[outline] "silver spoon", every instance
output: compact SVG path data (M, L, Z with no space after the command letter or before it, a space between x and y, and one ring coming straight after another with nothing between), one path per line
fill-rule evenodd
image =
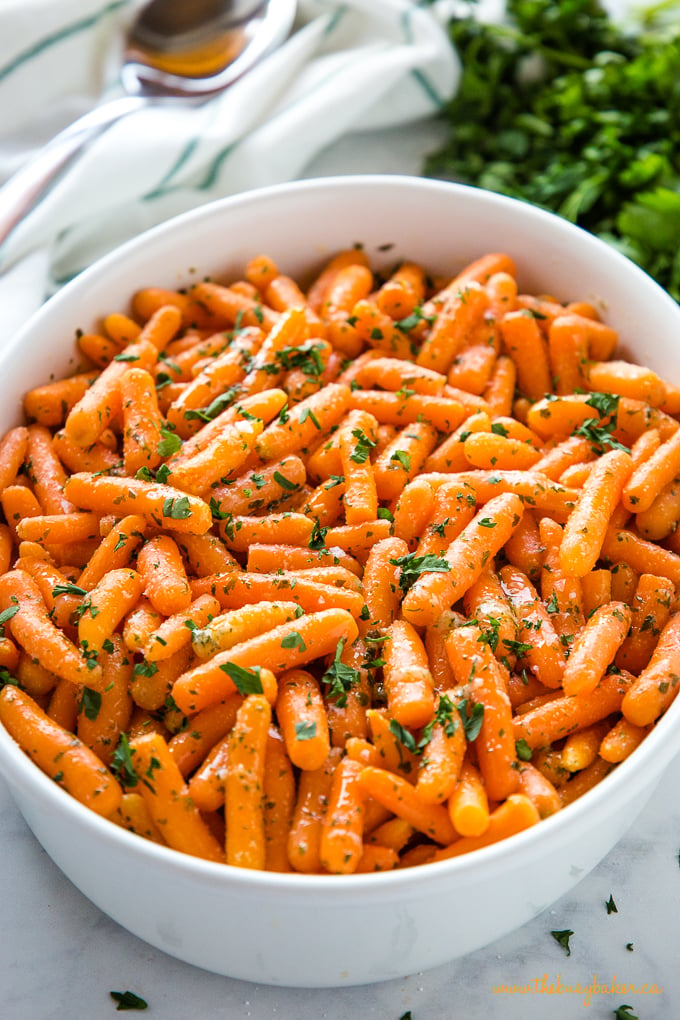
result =
M0 247L48 192L53 184L75 159L84 147L118 120L150 104L182 101L197 105L222 91L252 68L254 64L283 42L289 33L295 16L296 0L151 0L138 14L129 32L120 78L126 95L94 109L54 137L36 156L0 189Z

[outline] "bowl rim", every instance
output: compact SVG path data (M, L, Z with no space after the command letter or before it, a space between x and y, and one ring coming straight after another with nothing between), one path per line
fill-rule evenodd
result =
M608 814L646 788L655 785L680 749L674 731L680 724L680 697L667 710L634 753L581 798L528 829L490 845L456 857L416 867L383 872L337 876L255 871L205 860L147 840L88 809L55 783L34 764L0 724L0 770L11 791L24 787L100 838L112 840L133 854L139 853L162 866L222 885L257 886L272 892L298 892L307 889L340 896L351 890L390 892L396 888L421 893L423 885L457 874L466 875L481 867L485 873L507 868L514 854L526 860L526 855L560 839L564 827L587 829L588 819L601 812L605 803ZM680 307L648 274L602 240L554 214L524 202L465 184L398 174L362 174L307 179L259 188L210 202L158 224L96 260L48 300L0 351L0 367L26 339L78 292L121 263L131 254L153 249L190 225L229 216L230 211L307 192L347 193L345 200L367 189L408 189L505 209L548 226L551 232L587 249L606 253L613 267L620 266L680 325Z

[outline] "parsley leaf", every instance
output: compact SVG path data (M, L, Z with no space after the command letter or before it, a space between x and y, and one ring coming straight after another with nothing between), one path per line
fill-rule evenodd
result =
M290 492L296 491L299 487L296 483L292 482L278 471L275 471L272 476L274 481L284 490Z
M468 698L463 698L456 704L462 720L466 739L470 742L474 741L480 733L484 715L484 705L479 702L472 702L470 705L470 713L468 716Z
M128 990L124 992L111 991L110 996L117 1004L116 1011L137 1010L146 1010L149 1004L142 998L135 993Z
M360 673L354 668L342 662L341 658L345 644L345 639L341 638L337 643L333 661L322 677L322 682L329 685L326 695L328 700L332 701L340 708L347 706L347 693L360 682Z
M621 1004L614 1012L615 1020L638 1020L637 1015L630 1012L633 1008L633 1007L627 1004Z
M396 450L391 456L390 461L397 461L403 468L407 472L409 472L411 467L411 459L409 454L401 450Z
M307 646L299 632L295 631L292 631L285 636L280 643L282 648L289 649L299 648L301 652L306 651Z
M515 742L515 747L517 758L521 761L527 762L531 760L532 754L532 750L524 738L521 738Z
M173 519L182 520L189 518L192 514L188 496L183 496L179 497L167 497L164 501L162 507L162 516Z
M156 450L159 455L164 458L170 457L181 449L182 445L182 439L173 431L162 425L161 430L161 440L158 442Z
M404 594L408 591L422 572L449 572L451 567L447 560L434 553L428 553L419 557L413 552L396 558L392 558L388 561L393 565L401 567L401 574L399 584Z
M316 722L299 721L295 723L295 738L302 741L313 739L316 735Z
M618 909L616 905L612 895L610 894L609 900L605 903L607 914L609 915L613 913L618 913Z
M132 788L138 785L139 779L138 775L132 761L132 753L126 733L121 733L118 744L112 756L110 766L111 771L118 777L123 786Z
M376 442L370 439L360 428L352 429L352 435L357 441L354 449L349 459L358 464L362 464L366 462L370 454L370 450L376 446Z
M567 930L552 930L550 933L552 936L561 947L565 949L567 956L571 955L569 941L574 932L571 930L565 929Z
M72 594L82 597L88 595L87 590L72 583L68 582L67 583L55 585L52 591L52 597L55 598L61 595Z
M93 690L84 685L78 706L78 710L84 713L87 719L93 721L97 719L101 706L102 697L100 692Z
M260 668L255 666L252 670L240 666L234 663L229 662L221 664L219 668L230 677L239 693L244 696L251 694L263 694L263 689L260 674Z

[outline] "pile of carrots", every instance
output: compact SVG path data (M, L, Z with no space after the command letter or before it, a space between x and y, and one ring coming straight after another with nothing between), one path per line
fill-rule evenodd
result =
M680 683L680 530L680 389L649 370L615 358L617 335L592 305L521 293L510 255L487 254L447 280L431 280L423 266L405 261L381 278L360 248L336 255L304 289L264 255L251 259L242 279L226 285L204 281L177 292L150 287L134 294L129 311L106 314L97 333L77 335L84 370L25 394L26 425L11 429L0 443L0 722L45 774L92 810L150 840L205 859L254 869L337 874L390 870L455 857L517 833L575 801L633 752L671 703Z

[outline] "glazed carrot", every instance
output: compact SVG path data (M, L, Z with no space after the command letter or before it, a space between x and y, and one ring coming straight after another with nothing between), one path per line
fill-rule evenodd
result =
M399 359L408 360L412 355L413 349L412 344L407 334L395 324L391 317L378 307L374 301L369 299L363 299L356 302L352 310L351 317L354 329L354 334L357 340L368 345L374 350L370 353L392 355Z
M401 426L425 420L440 432L451 433L458 427L466 416L464 405L457 399L447 396L412 394L403 395L377 390L363 390L357 389L349 393L348 403L349 407L371 413L380 423Z
M483 394L488 384L497 360L497 353L492 342L474 344L465 348L455 356L448 374L448 381L450 385L455 386L474 394Z
M440 805L433 805L426 803L417 791L408 781L393 773L379 768L357 766L359 771L358 780L364 795L375 799L390 811L439 844L448 845L455 839L455 833L445 808Z
M125 350L125 361L112 360L96 378L69 412L64 425L65 433L78 445L85 447L92 445L120 411L122 405L119 386L120 381L133 362L137 368L151 370L157 361L158 349L149 339L141 337L130 345Z
M581 585L583 612L587 619L598 608L612 601L611 588L611 571L606 569L592 571L581 579Z
M371 703L372 682L369 667L372 654L366 641L359 638L351 643L340 641L327 671L321 679L332 747L345 747L350 739L365 739L368 734L367 706Z
M533 749L547 746L574 731L592 725L614 712L619 711L626 692L630 687L634 679L628 674L604 676L596 689L591 692L572 697L559 697L514 719L515 740L523 739Z
M48 544L79 542L98 537L99 533L99 518L94 513L78 513L74 512L32 516L18 523L16 531L19 539Z
M577 492L552 481L534 470L530 471L521 471L517 470L505 471L495 469L488 472L484 470L468 471L447 475L443 473L431 473L420 475L421 479L435 485L453 482L466 489L476 500L477 504L484 504L500 494L513 493L522 499L526 505L536 510L565 513L572 509L577 499Z
M377 423L371 414L359 412L355 419L356 424L354 428L341 427L339 431L339 446L342 473L345 479L344 488L345 519L347 524L358 524L377 519L378 497L372 463L369 458L370 449L374 444L372 437L377 432Z
M255 444L255 449L262 462L279 460L284 456L308 449L317 443L320 436L338 422L348 408L351 395L348 386L332 383L325 387L323 391L311 395L297 404L282 416L266 428Z
M406 618L415 625L425 626L433 622L441 610L448 607L470 587L481 573L486 563L505 543L519 523L523 513L523 505L518 497L512 494L505 494L490 500L484 508L451 544L446 553L443 562L448 566L445 571L434 573L428 572L418 577L403 601L403 611Z
M391 849L397 852L401 851L415 833L414 828L402 819L395 817L380 825L369 834L366 841L369 844Z
M666 578L648 574L641 574L631 605L632 613L632 620L629 633L622 644L616 658L616 664L637 676L647 666L656 646L658 638L669 618L674 596L674 587Z
M236 324L237 318L243 326L259 326L268 333L278 321L279 317L278 313L264 305L260 301L240 294L233 289L209 282L201 282L193 287L190 292L190 297L201 305L216 319L232 327Z
M188 714L214 703L235 690L237 683L223 666L232 670L236 666L249 670L258 666L264 666L277 672L301 666L334 651L341 637L351 642L357 637L358 629L351 615L342 609L327 609L278 626L266 633L242 642L231 649L217 654L210 660L185 673L174 685L173 696L179 708Z
M232 571L240 571L240 565L217 536L210 534L195 535L185 533L176 537L177 543L184 560L186 569L200 578L217 573L228 573Z
M179 718L177 725L183 725L183 717L175 711L175 716L167 706L167 700L174 683L187 670L191 657L190 647L185 646L166 659L153 663L144 662L136 664L131 685L131 691L135 704L146 711L153 712L165 706L164 723L169 729L173 728L178 714Z
M210 750L228 734L232 731L243 700L239 694L232 694L222 702L202 710L192 717L191 726L176 732L168 742L169 751L183 776L188 776L201 764Z
M288 840L295 804L296 786L292 765L287 755L283 738L276 727L270 726L267 737L263 783L263 799L265 850L265 867L266 871L289 872L291 868L288 858Z
M24 396L24 410L27 418L47 427L57 427L63 424L67 413L83 396L99 373L95 370L79 374L32 389Z
M525 794L517 793L509 796L506 801L491 813L488 827L482 835L465 837L459 839L447 848L438 851L432 860L438 861L452 858L479 849L516 834L537 823L541 818L535 805Z
M560 796L557 790L550 781L537 769L529 763L522 763L519 770L520 778L519 793L525 795L535 807L541 819L548 817L558 811L562 807Z
M383 679L389 712L402 726L416 728L426 725L433 716L435 707L434 696L434 682L430 670L426 651L423 643L414 627L405 620L395 620L386 631L387 640L382 647L382 655L385 660Z
M37 424L29 426L27 433L26 462L26 473L45 514L58 514L70 512L74 509L65 496L64 487L66 476L53 448L51 435L45 427Z
M211 595L202 595L190 604L186 611L177 613L165 619L149 637L142 651L147 662L155 662L168 658L185 646L194 643L194 635L199 633L220 611L219 602Z
M10 735L33 761L51 778L64 787L70 794L97 813L106 817L112 815L120 805L121 789L102 761L72 733L51 721L33 700L26 693L11 685L6 685L0 692L0 720Z
M504 550L508 562L519 569L533 581L537 580L543 565L546 549L542 542L536 519L531 512L525 511L520 523L508 540L505 545Z
M432 451L425 462L423 469L427 472L458 472L467 470L469 465L464 453L464 444L469 435L479 432L491 432L491 420L487 412L478 412L467 417L458 428Z
M207 492L213 484L239 470L248 459L262 431L263 424L258 418L251 421L239 421L227 425L208 443L202 449L190 456L183 456L172 462L169 478L170 483L183 491L197 495Z
M362 612L364 601L360 594L352 590L318 582L311 577L301 576L299 572L274 574L268 574L231 572L227 574L212 575L190 583L192 599L208 592L217 598L223 609L237 609L261 600L272 602L282 600L296 602L306 613L339 607L357 617Z
M325 544L328 549L338 547L353 556L365 560L373 545L378 541L389 536L391 532L390 522L384 518L353 525L340 525L329 528L323 538Z
M160 464L162 457L162 421L158 405L155 383L149 372L144 369L132 367L121 376L119 383L122 403L124 450L123 456L125 472L129 475L134 475L142 468L153 470Z
M86 448L82 448L76 444L63 432L57 432L53 438L53 448L62 464L71 472L85 471L95 473L99 472L106 473L110 471L119 474L122 467L122 459L102 442L97 442Z
M565 394L585 388L584 368L588 355L588 332L583 317L566 314L560 314L554 318L548 327L548 334L550 366L555 385L555 389L558 394ZM599 389L596 385L592 389Z
M513 666L517 658L514 648L517 643L518 631L518 621L513 608L501 584L500 577L494 572L485 570L464 596L463 605L468 619L477 621L483 636L496 656L507 665Z
M433 487L425 480L417 478L405 486L400 496L394 511L394 519L393 530L395 536L413 545L424 529L431 518L434 511L434 503L435 499Z
M78 625L78 638L80 646L88 656L96 661L105 644L110 641L114 631L125 615L136 605L143 590L143 579L138 572L127 567L107 572L104 576L90 591L81 604Z
M120 806L116 813L110 817L112 821L131 832L148 839L161 845L166 845L164 840L154 823L141 795L134 793L125 793L122 797Z
M637 574L628 563L620 562L613 565L611 569L611 596L613 600L625 602L630 605L632 604L637 584L639 579Z
M77 728L77 735L109 768L121 734L129 727L133 706L130 690L133 663L119 634L113 634L110 643L110 651L102 653L103 678L104 688L98 699L90 691L87 697L83 694Z
M612 769L613 765L598 756L592 764L575 775L564 785L560 787L559 791L562 807L572 803L603 780Z
M448 809L451 820L457 833L461 836L480 836L488 829L490 818L487 793L478 770L466 757L462 764L460 773L457 783L448 800Z
M15 541L19 541L17 534L17 526L23 519L41 515L42 509L31 489L25 485L12 485L3 490L0 494L0 499L7 524Z
M466 686L471 703L482 705L481 725L475 743L480 771L483 777L488 796L493 800L502 800L517 790L518 780L516 751L512 728L512 709L507 692L505 677L490 648L481 640L482 636L478 627L472 625L452 630L445 644L457 683Z
M255 543L249 547L247 566L248 572L271 573L277 570L292 571L320 566L342 566L358 576L363 572L358 562L338 548L318 549L312 550L298 547L279 545L270 545Z
M395 320L402 321L412 314L417 306L421 304L425 294L426 281L424 269L418 264L406 261L401 263L379 290L376 295L376 301L381 310Z
M170 457L167 463L170 468L194 457L215 442L219 443L219 439L225 427L241 421L246 421L256 418L266 423L275 418L281 411L287 400L286 392L277 388L271 388L242 398L209 420L196 432L185 439L180 449Z
M301 769L313 771L321 767L330 750L330 743L328 721L318 681L308 672L293 668L280 677L276 709L278 719L288 756L293 764Z
M626 564L638 574L646 572L668 578L676 587L680 582L680 556L660 546L642 539L632 531L610 527L605 537L602 548L602 558L614 564Z
M370 552L365 565L363 578L364 594L371 624L382 632L391 626L396 616L400 601L399 579L400 571L398 566L392 562L408 554L408 546L403 540L395 537L383 539L375 543Z
M644 538L654 541L660 541L672 535L677 528L680 517L680 482L674 480L661 491L647 511L636 514L635 521L636 528Z
M191 592L179 549L176 542L167 535L157 535L145 542L138 554L137 565L144 593L154 607L165 616L169 616L186 611L191 603Z
M338 475L336 477L323 482L311 490L299 507L301 511L317 521L319 528L331 526L339 523L342 515L344 494L344 483Z
M492 433L479 432L471 434L465 441L463 453L469 465L488 470L497 467L501 470L527 470L536 464L541 458L541 453L532 446L519 440Z
M508 313L500 324L503 341L508 354L513 358L517 371L517 383L519 390L532 401L540 400L547 393L552 392L551 373L547 347L535 318L523 310Z
M401 774L411 782L416 782L419 760L417 755L403 743L394 726L388 709L368 709L366 713L371 742L377 750L381 759L381 767L393 772Z
M356 874L367 874L384 871L392 870L398 866L399 862L399 857L396 851L387 847L368 843L364 843L361 856L356 868Z
M131 651L141 651L146 644L150 636L158 627L162 620L161 614L156 611L148 600L142 596L132 611L127 615L122 631L124 642Z
M377 457L374 466L374 474L377 493L380 500L392 501L398 498L407 483L415 477L422 470L427 459L437 443L437 433L433 426L425 422L416 422L402 429L386 446Z
M0 491L5 489L9 485L13 484L26 456L28 448L29 432L25 427L18 427L8 431L0 442Z
M218 503L218 509L221 514L228 514L246 516L271 505L291 491L302 488L306 479L306 467L298 456L293 455L263 467L259 470L254 469L238 477L227 485L215 485L211 497Z
M434 717L434 722L429 739L423 751L423 756L416 784L416 790L427 803L436 804L445 802L456 787L466 749L466 742L463 724L457 709L446 695L439 695Z
M570 734L565 741L561 753L561 766L571 773L578 772L590 766L597 758L602 739L609 728L608 722L604 720Z
M224 862L223 851L191 800L187 786L163 738L154 732L132 737L129 743L133 765L138 776L145 779L139 783L138 789L144 800L154 823L169 846L186 853L216 862Z
M680 431L669 438L644 462L636 468L625 486L623 493L623 504L630 511L637 513L649 510L657 496L680 472Z
M144 517L136 515L130 515L119 520L102 541L78 578L78 587L89 590L102 579L107 571L120 569L128 565L143 540L148 525Z
M320 862L327 871L334 874L347 874L356 870L363 851L364 793L360 778L363 774L362 765L346 757L338 763L334 773L328 797L328 802L322 825L320 845Z
M624 603L610 603L595 611L574 643L563 675L563 688L566 695L586 694L595 689L608 665L614 660L616 654L627 634L631 623L631 609Z
M336 767L340 760L342 751L338 748L332 748L323 766L317 770L302 772L299 779L297 796L288 839L288 859L293 870L305 873L313 873L321 871L321 845L322 827Z
M74 684L82 683L91 688L101 690L103 683L102 668L93 658L86 659L65 635L57 628L49 617L38 587L34 579L21 570L14 570L0 578L0 605L3 611L18 606L18 610L11 618L11 632L14 639L28 654L37 658L50 671Z
M174 531L203 534L212 527L212 516L208 505L194 495L188 495L169 485L141 481L136 479L107 476L96 477L86 473L76 473L67 479L65 490L67 497L73 500L76 506L102 513L124 514L129 513L139 514L151 522Z
M657 374L650 369L622 361L591 361L584 369L589 388L593 390L610 393L643 401L653 406L663 406L666 395L666 387Z
M72 732L76 730L79 708L79 689L70 681L60 678L52 689L46 711L49 718L65 730Z
M211 749L189 780L189 792L195 804L201 812L216 811L224 805L224 782L226 775L228 756L229 734L222 739L218 741Z
M628 721L637 726L644 727L654 722L673 700L678 690L680 667L680 615L673 614L662 630L648 666L641 672L624 698L621 710Z
M440 373L398 357L376 357L357 364L357 370L354 376L357 383L364 389L371 389L377 386L384 390L395 392L407 391L420 394L442 395L447 378Z
M475 497L458 485L454 480L438 487L434 495L432 513L421 533L416 552L418 556L424 556L428 554L443 555L451 544L471 522L475 515Z
M599 753L601 758L610 763L618 763L626 759L640 744L651 730L651 726L640 727L630 723L626 718L622 718L603 735L599 748Z
M512 409L517 375L517 371L514 361L509 357L501 356L497 360L490 379L482 395L488 404L490 413L497 415L509 415Z
M489 306L488 296L480 285L471 280L446 295L437 316L436 321L424 341L417 356L417 364L439 372L447 372L456 356L467 340L482 323L484 314Z

